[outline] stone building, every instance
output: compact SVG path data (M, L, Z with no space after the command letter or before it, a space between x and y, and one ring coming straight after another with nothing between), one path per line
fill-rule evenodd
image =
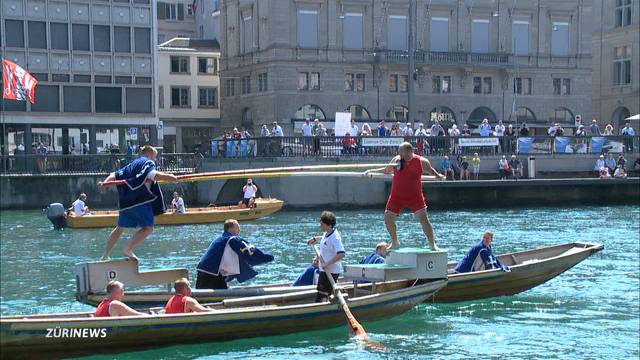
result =
M477 123L486 117L494 121L501 119L516 124L525 121L535 128L546 128L551 121L573 126L575 115L591 117L591 60L593 7L591 0L459 0L417 0L413 16L409 15L410 0L376 1L352 0L254 0L224 1L220 4L221 54L222 124L227 127L242 125L257 128L262 124L274 121L282 122L290 132L296 119L319 117L331 121L337 111L350 111L358 121L407 120L408 77L413 74L415 81L415 107L413 120L426 123L438 118L446 124ZM410 75L408 66L409 31L414 33L416 68Z
M156 11L158 29L157 34L157 44L161 44L176 37L187 38L195 38L197 34L196 23L196 13L198 9L193 9L193 0L167 0L167 1L157 1L157 13Z

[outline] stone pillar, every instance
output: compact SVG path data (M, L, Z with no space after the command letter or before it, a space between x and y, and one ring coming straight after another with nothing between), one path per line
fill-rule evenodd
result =
M33 142L32 129L31 124L25 124L24 127L24 144L25 150L24 154L27 155L31 155L32 144Z
M62 127L62 141L61 145L62 149L62 154L67 155L69 154L70 143L69 134L69 128L67 127Z
M184 152L182 134L182 127L178 125L176 127L176 132L175 151L178 153L182 153Z
M88 138L89 144L89 154L96 154L97 152L96 135L97 129L96 125L90 125L89 128L89 140Z

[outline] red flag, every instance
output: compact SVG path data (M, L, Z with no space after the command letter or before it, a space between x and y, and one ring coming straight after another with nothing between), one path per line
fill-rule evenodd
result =
M3 98L8 99L21 101L28 100L31 104L35 103L35 89L37 84L37 80L33 76L16 64L4 58L2 62L3 74Z

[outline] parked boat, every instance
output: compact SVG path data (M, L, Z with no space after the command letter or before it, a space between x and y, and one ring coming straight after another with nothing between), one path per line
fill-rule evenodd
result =
M78 313L8 316L0 318L0 349L2 357L57 357L119 352L187 343L194 343L283 334L334 327L344 324L344 315L338 302L315 303L316 289L285 294L229 299L209 305L217 312L166 315L152 313L144 317L134 316L107 318L93 318L90 313ZM353 286L345 284L344 289L348 295L347 304L358 321L372 321L396 316L423 302L446 284L446 280L437 280L416 286L414 281L401 280L379 283L358 289L358 293L354 297Z
M575 242L555 246L545 247L527 251L510 253L498 256L499 260L510 268L510 272L506 272L499 269L495 269L468 273L457 274L452 272L458 263L449 263L448 268L449 273L447 286L427 301L432 302L456 302L517 294L549 281L604 248L602 244Z
M256 207L251 209L238 206L229 206L194 208L188 208L186 212L181 214L177 213L166 213L155 217L154 222L155 226L162 225L174 225L197 224L214 223L223 222L227 219L232 218L241 221L253 220L270 215L280 210L284 203L282 200L274 199L266 199L258 198L256 201ZM75 228L90 228L113 227L116 225L119 211L92 211L91 215L77 216L73 214L69 214L66 218L66 223L68 227Z

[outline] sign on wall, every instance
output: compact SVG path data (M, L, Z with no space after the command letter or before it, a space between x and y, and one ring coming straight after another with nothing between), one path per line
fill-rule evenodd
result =
M392 146L396 147L400 145L400 144L404 142L404 137L384 137L380 138L370 137L361 137L362 147L379 147Z
M491 146L499 146L499 139L495 137L479 137L477 138L458 138L459 146L464 147L470 147Z

